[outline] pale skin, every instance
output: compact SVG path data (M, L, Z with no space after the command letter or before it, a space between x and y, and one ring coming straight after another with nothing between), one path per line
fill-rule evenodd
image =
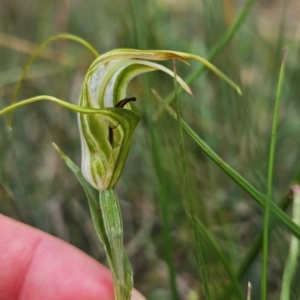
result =
M113 284L110 271L108 269L80 250L69 244L44 232L21 223L0 214L0 290L1 300L24 300L28 299L35 300L54 300L114 300ZM131 300L145 300L145 298L138 292L134 289Z

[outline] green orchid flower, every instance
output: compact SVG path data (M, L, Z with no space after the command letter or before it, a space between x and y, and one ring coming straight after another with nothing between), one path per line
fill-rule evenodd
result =
M140 113L132 102L136 100L134 97L126 98L126 92L128 83L136 76L143 73L158 70L160 70L174 77L174 73L162 65L148 61L135 59L126 57L132 55L132 51L121 50L124 56L114 57L120 51L113 51L108 54L99 57L90 67L85 78L80 97L80 106L96 109L99 109L100 114L80 114L78 118L82 149L82 171L86 179L92 186L101 191L114 187L118 180L122 172L132 140L134 130L140 119ZM191 91L181 78L177 77L179 84L191 94Z

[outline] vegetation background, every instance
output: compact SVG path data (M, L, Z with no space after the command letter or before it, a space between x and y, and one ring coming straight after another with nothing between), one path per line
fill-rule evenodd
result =
M182 117L208 145L262 193L266 192L268 156L274 104L281 60L284 47L289 46L278 130L272 202L279 203L286 196L292 183L299 181L300 155L300 28L299 24L300 2L295 0L263 0L259 1L231 0L162 0L144 1L134 0L42 1L0 0L0 107L10 104L14 89L29 55L39 43L58 33L69 32L87 40L102 53L115 48L168 49L194 53L206 57L231 28L238 13L248 5L245 18L231 40L215 56L212 62L242 86L243 96L239 95L210 72L205 72L190 84L196 99L180 94ZM260 206L207 157L190 137L184 133L185 155L180 150L178 123L165 112L156 117L161 100L174 91L174 81L160 72L137 78L130 86L128 96L136 96L144 118L137 129L125 170L117 186L117 192L121 199L125 233L124 242L134 269L135 285L149 300L181 299L186 300L204 299L203 286L197 263L197 240L201 246L211 299L240 299L236 290L226 295L230 281L218 254L201 229L197 235L189 217L191 209L215 240L233 270L237 271L262 228L263 212ZM105 264L105 256L92 224L85 194L77 180L64 164L51 145L52 140L79 165L80 163L80 146L76 114L50 103L44 102L21 108L15 112L12 132L5 129L5 118L0 118L0 212L48 232L70 242ZM72 42L62 41L52 45L36 60L22 89L20 99L46 94L77 103L84 74L93 58L87 50ZM283 269L289 246L289 232L279 224L270 233L268 272L268 299L279 299ZM259 300L261 269L261 252L259 247L252 260L248 262L244 273L238 276L242 293L246 299L248 280L253 284L252 297ZM200 67L195 62L188 66L178 63L177 71L184 79ZM294 281L291 299L300 299L299 285ZM189 196L183 175L186 167L189 171ZM295 278L300 275L299 266ZM193 199L191 207L188 197Z

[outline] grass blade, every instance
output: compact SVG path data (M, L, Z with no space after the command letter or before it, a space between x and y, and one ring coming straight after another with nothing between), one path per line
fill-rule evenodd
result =
M268 243L269 223L271 207L272 190L273 178L273 174L275 155L276 140L277 132L277 128L279 112L279 107L281 98L283 81L284 77L284 72L286 55L286 51L285 49L283 56L282 62L280 70L279 79L276 98L274 112L272 129L269 159L268 169L267 188L267 195L265 203L264 218L263 243L263 256L262 267L261 290L261 299L266 300L267 294L267 271L268 249Z
M182 124L183 128L190 136L199 146L204 153L213 161L233 180L245 191L261 206L264 207L265 205L265 200L266 196L261 193L254 187L250 183L231 167L227 164L204 142L186 122L182 120ZM270 208L272 212L284 226L296 236L300 239L300 227L295 224L275 203L271 203ZM171 107L167 107L170 114L177 120L177 115L175 111Z

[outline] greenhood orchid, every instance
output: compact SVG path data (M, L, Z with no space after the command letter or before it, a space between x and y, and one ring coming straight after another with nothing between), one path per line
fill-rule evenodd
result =
M123 51L125 58L119 57L110 60L109 54L106 59L100 56L91 66L87 73L82 89L80 99L80 106L99 109L99 114L87 115L89 114L80 114L78 118L82 149L82 172L89 183L98 190L105 190L114 187L120 177L131 143L134 130L140 119L140 114L138 110L132 102L136 98L125 98L127 86L131 79L136 76L143 73L157 70L161 70L174 77L174 73L165 67L159 64L147 61L130 58L126 58L126 56L133 56L134 51ZM190 93L191 93L188 87L180 77L177 77L179 84ZM116 51L111 52L112 57L119 52Z

